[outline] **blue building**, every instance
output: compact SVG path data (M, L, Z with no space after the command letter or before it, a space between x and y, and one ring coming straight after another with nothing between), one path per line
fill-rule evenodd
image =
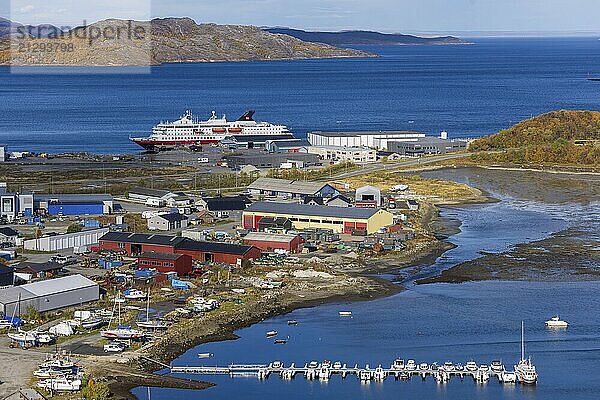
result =
M53 215L100 215L112 213L114 205L112 196L108 195L84 194L62 194L58 195L35 195L34 202L34 206L36 211Z

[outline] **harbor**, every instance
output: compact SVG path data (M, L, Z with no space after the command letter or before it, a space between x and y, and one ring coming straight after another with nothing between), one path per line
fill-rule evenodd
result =
M385 367L380 364L375 368L367 364L363 366L343 364L339 360L333 363L327 360L320 363L316 361L311 361L303 365L285 364L280 361L274 361L268 364L232 364L228 366L184 366L170 367L170 372L174 374L227 375L232 377L241 376L255 376L263 381L271 376L278 376L282 379L287 380L293 379L297 376L302 376L309 380L327 381L334 376L340 376L343 380L351 375L362 382L383 381L390 377L396 380L408 380L414 378L420 378L424 380L430 377L439 383L444 383L453 378L462 380L470 378L479 383L486 383L492 378L496 378L500 383L513 384L517 382L517 373L507 370L504 364L497 360L487 364L478 364L473 361L468 361L465 365L448 362L437 364L419 363L413 360L396 359L389 367Z

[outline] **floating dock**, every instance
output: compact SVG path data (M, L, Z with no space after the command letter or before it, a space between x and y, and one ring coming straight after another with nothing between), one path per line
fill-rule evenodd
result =
M388 368L380 366L373 368L368 365L361 367L357 365L350 366L339 362L333 363L327 361L320 363L313 361L302 366L292 363L288 365L278 361L274 361L269 364L232 364L226 367L212 366L174 366L169 368L173 374L229 375L233 377L238 376L254 376L262 380L268 379L271 375L278 375L283 379L290 380L300 375L309 380L329 380L332 376L337 375L344 379L352 375L362 382L383 381L389 377L399 380L408 380L414 377L425 379L430 376L440 383L448 382L452 377L460 379L471 378L478 383L485 383L493 377L502 383L515 383L518 379L513 371L507 371L504 365L495 365L493 369L487 364L466 366L456 365L448 363L440 365L436 364L398 363L399 359Z

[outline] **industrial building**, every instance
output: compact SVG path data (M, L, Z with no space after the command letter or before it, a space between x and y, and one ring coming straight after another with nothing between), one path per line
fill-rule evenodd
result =
M293 140L294 136L290 133L286 134L262 135L234 135L229 138L232 146L230 147L241 148L246 148L250 149L255 148L261 148L265 147L268 142L284 140Z
M254 246L264 251L271 252L275 250L283 250L292 253L297 253L301 252L303 243L302 237L298 235L288 234L265 233L261 232L249 232L243 239L244 243Z
M365 186L357 189L355 195L355 207L370 208L377 208L381 207L382 203L382 195L380 189L376 187L372 186Z
M257 168L279 168L288 164L290 169L291 167L301 168L313 166L321 164L320 159L317 155L302 153L261 153L257 154L252 154L228 156L226 159L229 167L236 168L241 168L247 165L251 165Z
M252 246L230 244L224 243L196 241L185 237L161 235L109 232L100 239L99 244L100 250L123 252L129 255L137 255L147 252L174 253L190 255L193 260L204 262L219 262L231 264L236 264L242 261L260 258L260 250Z
M312 146L331 146L354 147L364 147L373 148L379 150L387 150L389 140L394 140L413 141L425 137L424 133L409 131L375 131L373 132L312 132L308 134L308 140Z
M51 215L98 215L111 214L114 208L113 197L109 195L87 194L53 194L49 195L41 194L34 194L34 210L39 213Z
M450 140L441 138L429 137L425 137L413 142L391 141L388 142L388 151L400 154L400 155L410 157L420 157L426 155L430 155L443 154L456 152L467 149L467 142L462 140Z
M184 254L170 253L144 252L138 256L138 269L152 269L162 273L176 272L178 276L182 276L190 274L193 268L192 257Z
M322 160L334 162L350 161L356 163L369 163L376 162L377 158L377 154L376 150L366 147L356 147L334 146L310 146L305 149L310 154L317 154Z
M24 249L29 250L51 252L55 252L63 250L71 249L98 244L100 238L104 235L109 232L110 228L101 228L99 229L85 230L80 232L60 234L52 236L45 236L35 239L23 240Z
M39 312L44 312L57 310L90 302L97 301L100 295L99 285L87 278L81 275L73 275L64 277L42 281L4 289L0 289L0 311L6 315L19 316L23 314L31 307Z
M328 197L332 197L339 194L338 190L329 184L320 182L308 181L289 180L272 178L259 178L247 187L250 194L255 195L282 196L292 198L304 198L305 196Z
M258 229L261 219L266 217L287 218L292 222L294 229L301 230L309 228L329 229L336 233L352 234L356 231L363 231L368 234L376 233L379 229L393 224L393 215L387 211L379 209L356 208L352 207L348 208L297 204L266 202L259 202L251 205L243 214L243 228L248 229Z
M265 146L265 150L274 153L290 153L301 152L306 149L306 147L310 146L310 142L306 139L301 139L293 138L295 139L279 140L270 140L266 141Z
M167 214L162 214L153 216L147 219L148 230L154 230L167 231L186 228L188 225L188 218L184 215L177 213L171 213Z
M136 187L129 190L128 197L131 200L155 206L164 207L164 206L173 207L186 207L193 204L193 199L181 192L174 192L166 190L145 188Z
M22 216L29 217L33 216L34 208L34 199L33 194L28 194L8 193L6 183L0 183L0 219L4 219L10 223L14 222L18 217Z
M28 282L34 279L46 279L56 277L63 271L62 265L52 262L39 263L29 262L22 262L15 266L15 275L22 280Z

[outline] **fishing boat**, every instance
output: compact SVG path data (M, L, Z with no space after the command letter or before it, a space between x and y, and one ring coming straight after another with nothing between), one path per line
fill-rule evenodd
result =
M535 367L532 363L530 357L526 358L525 355L524 328L524 325L522 321L521 330L521 358L517 365L514 366L515 374L518 382L525 384L537 384L538 375Z
M558 315L554 317L547 321L545 321L545 326L548 328L567 328L568 326L568 322L561 320Z
M478 370L478 366L473 360L469 361L465 364L465 368L467 371L474 372Z
M501 375L501 379L502 383L515 383L516 381L516 376L514 372L510 372L504 371Z
M397 359L393 362L392 369L399 370L403 370L405 367L405 363L403 359Z
M410 359L407 361L406 368L407 370L412 371L416 370L416 365L415 360Z

